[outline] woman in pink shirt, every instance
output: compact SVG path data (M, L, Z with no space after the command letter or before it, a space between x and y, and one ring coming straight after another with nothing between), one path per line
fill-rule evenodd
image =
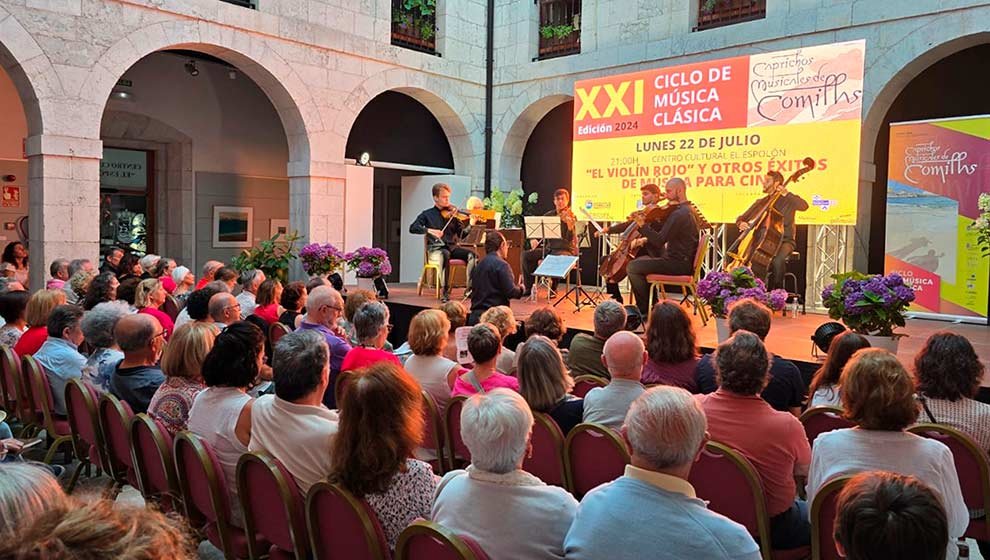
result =
M279 280L274 278L270 278L262 282L257 291L255 300L257 305L253 313L270 325L277 322L282 310L279 304L283 290L283 286Z
M519 392L519 381L514 377L497 372L496 364L501 348L501 338L496 327L488 323L482 323L473 327L468 336L468 349L475 363L475 368L456 378L452 392L452 396L486 393L496 388L508 388Z
M164 337L167 342L174 330L174 323L171 317L160 310L161 305L165 302L166 296L166 292L160 280L156 278L151 278L141 281L138 285L135 294L135 305L138 309L138 313L150 314L158 320L165 332Z

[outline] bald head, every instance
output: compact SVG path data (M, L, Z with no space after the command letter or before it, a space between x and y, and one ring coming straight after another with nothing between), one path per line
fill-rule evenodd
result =
M646 353L644 343L640 337L628 331L619 331L608 338L603 348L602 361L608 370L612 378L629 379L639 381L641 377L643 367L646 357Z
M667 199L673 202L682 202L686 200L686 184L682 178L674 177L665 182L665 195Z
M114 337L121 350L125 355L135 352L140 352L149 348L153 338L162 330L158 320L149 314L138 313L125 315L119 319L114 329Z
M221 292L213 295L209 300L208 309L209 315L212 320L226 325L236 321L240 316L239 304L234 296L227 292Z

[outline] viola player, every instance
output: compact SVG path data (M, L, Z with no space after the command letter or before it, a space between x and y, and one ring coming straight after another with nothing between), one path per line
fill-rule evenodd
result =
M554 213L561 218L561 238L547 240L546 255L565 255L578 256L578 242L576 234L576 218L570 207L570 194L568 190L561 188L554 191ZM524 297L530 294L534 281L534 272L538 266L544 254L543 250L535 248L524 252L522 256L522 265L525 288Z

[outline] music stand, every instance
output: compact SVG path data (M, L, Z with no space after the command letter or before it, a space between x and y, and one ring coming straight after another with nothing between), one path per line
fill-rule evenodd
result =
M524 237L530 239L539 239L542 249L542 259L546 260L546 244L544 241L550 239L561 239L561 222L559 216L529 216L524 218ZM556 296L550 279L535 272L533 273L536 280L531 296L531 301L538 301L539 286L546 286L548 290L548 301ZM537 267L538 272L541 267Z
M571 272L575 270L580 257L571 255L551 255L546 257L534 273L545 278L554 278L560 280L565 280ZM581 285L579 277L575 284L552 305L556 306L566 300L573 292L574 296L575 312L579 311L584 305L595 305L594 301Z

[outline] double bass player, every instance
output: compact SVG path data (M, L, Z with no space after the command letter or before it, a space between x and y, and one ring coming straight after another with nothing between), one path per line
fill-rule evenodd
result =
M737 219L736 224L743 234L750 228L750 224L775 196L777 197L770 210L780 217L783 223L782 236L779 246L771 262L768 281L768 289L781 288L785 271L786 258L796 249L795 232L795 215L797 211L806 211L809 207L809 203L796 194L786 190L783 175L777 171L769 171L764 178L763 192L767 195L756 201L741 215Z

